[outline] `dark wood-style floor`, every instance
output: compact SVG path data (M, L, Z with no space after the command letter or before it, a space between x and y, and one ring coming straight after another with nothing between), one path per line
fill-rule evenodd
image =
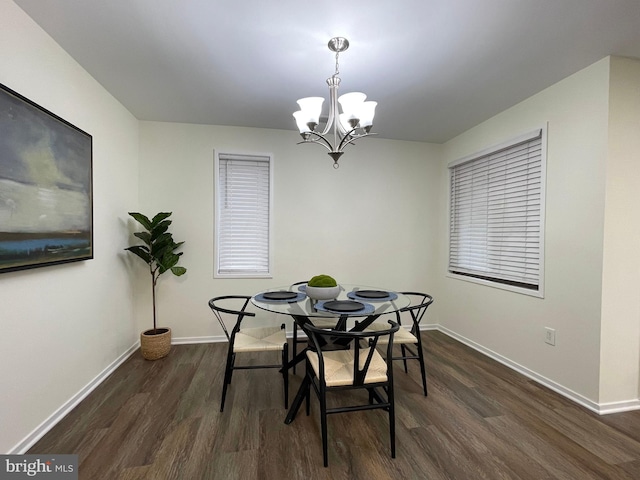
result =
M429 380L429 397L422 396L417 365L411 365L408 376L397 362L395 372L397 419L397 458L390 459L387 414L377 410L329 416L329 468L323 468L317 402L313 395L311 416L305 416L303 408L292 425L285 425L280 375L274 370L235 371L224 414L218 411L226 344L175 345L167 358L150 363L135 354L46 435L28 453L79 454L79 478L88 480L249 479L493 479L565 479L569 480L640 479L640 412L599 416L588 411L443 334L434 331L422 333L426 343ZM290 394L293 398L301 379L300 368L297 376L291 376Z

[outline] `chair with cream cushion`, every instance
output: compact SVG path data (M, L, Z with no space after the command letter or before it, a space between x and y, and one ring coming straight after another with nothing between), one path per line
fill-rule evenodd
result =
M375 409L383 409L388 411L391 449L391 456L395 459L395 419L391 351L393 347L393 335L399 328L397 323L389 321L389 325L385 330L358 332L327 330L308 325L303 326L306 334L310 337L312 346L307 351L307 379L309 387L306 393L307 416L310 411L310 390L312 386L318 397L320 405L320 414L324 467L328 465L327 415L337 413ZM354 405L327 408L327 392L355 389L368 390L368 400ZM375 348L385 338L388 352L386 361Z
M223 412L228 385L231 381L233 370L244 369L256 369L273 368L282 369L284 384L284 400L285 408L288 408L288 372L284 367L288 360L288 347L286 336L285 325L277 326L267 326L251 328L245 328L241 325L245 317L256 317L255 313L246 311L251 296L228 295L214 298L209 301L209 306L218 320L229 342L227 355L220 411ZM281 352L281 364L235 365L236 354L251 352L269 352L276 351ZM230 335L224 320L235 323Z
M407 364L407 360L413 359L418 360L421 372L424 395L428 396L424 357L424 353L419 325L425 314L427 309L434 301L432 296L424 293L416 292L400 292L411 298L411 305L402 310L399 322L402 328L402 318L405 318L411 322L411 329L401 328L394 336L394 344L400 346L401 356L394 356L392 360L403 360L405 373L408 373ZM373 322L366 330L373 331L386 329L385 322ZM385 346L385 340L381 339L378 345Z

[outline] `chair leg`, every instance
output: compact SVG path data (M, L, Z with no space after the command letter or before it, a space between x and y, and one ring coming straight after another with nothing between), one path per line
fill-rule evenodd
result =
M228 384L227 378L228 376L228 370L225 371L225 376L223 386L223 388L221 400L220 412L223 412L226 396Z
M297 354L297 333L298 327L294 320L293 327L293 331L292 352L292 358L295 358ZM293 373L295 376L296 372L296 364L294 364L293 367Z
M231 383L233 374L236 356L236 355L234 352L231 357L230 365L229 370L229 374L228 381L229 385Z
M387 395L389 403L389 421L390 435L391 457L396 459L395 431L395 408L393 386L393 382L388 385Z
M220 412L223 412L226 396L228 386L231 382L231 376L233 368L233 363L235 355L232 352L230 347L228 352L226 365L225 368L225 373L223 383L223 389L222 393L221 402Z
M401 348L405 373L408 373L407 364L407 360L406 355L407 357L405 345L404 344L400 344Z
M326 398L326 392L321 385L319 398L320 402L321 428L322 438L323 460L324 467L328 467L328 450L327 427Z
M305 363L306 363L306 368L305 379L308 380L307 384L307 388L305 393L306 411L306 415L309 416L310 414L310 402L311 386L311 382L312 380L310 376L310 371L311 367L309 363L308 358Z
M282 366L283 364L282 372L284 384L284 395L285 409L289 408L288 407L289 387L288 389L289 379L288 371L285 367L289 357L288 352L288 343L285 343L283 347L282 356Z
M424 396L428 396L427 386L426 373L424 359L424 353L422 347L423 346L419 343L417 346L419 361L422 379L423 386Z

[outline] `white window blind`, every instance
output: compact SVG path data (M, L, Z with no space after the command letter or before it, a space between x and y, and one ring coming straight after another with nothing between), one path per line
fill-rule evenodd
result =
M216 273L222 276L261 276L270 274L270 253L271 167L270 156L257 156L219 153L218 157L217 194L217 246L216 250L217 258Z
M541 237L543 165L542 130L538 130L496 150L450 164L451 194L449 272L533 290L539 290L541 277Z

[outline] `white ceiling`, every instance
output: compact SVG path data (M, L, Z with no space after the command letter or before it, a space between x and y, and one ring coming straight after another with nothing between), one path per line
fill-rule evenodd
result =
M298 109L296 99L307 96L329 96L325 80L334 72L335 60L326 43L333 36L345 36L352 46L340 56L341 93L361 90L378 103L374 131L384 138L441 143L609 54L640 58L640 0L350 0L124 0L14 0L22 8L117 99L139 119L148 120L297 130L291 113Z

